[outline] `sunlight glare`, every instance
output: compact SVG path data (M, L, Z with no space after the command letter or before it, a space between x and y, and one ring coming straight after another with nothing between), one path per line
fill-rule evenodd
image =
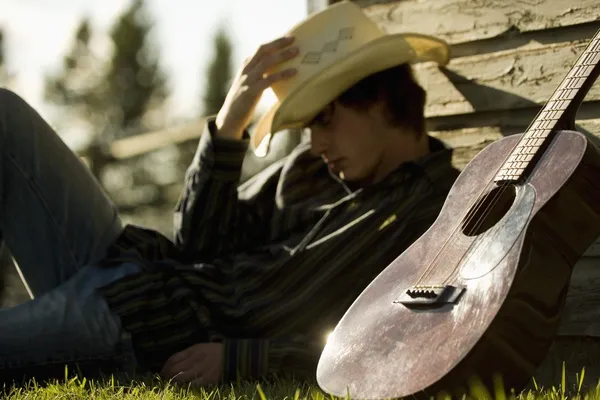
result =
M334 332L333 330L329 331L325 336L325 342L328 343L331 337Z

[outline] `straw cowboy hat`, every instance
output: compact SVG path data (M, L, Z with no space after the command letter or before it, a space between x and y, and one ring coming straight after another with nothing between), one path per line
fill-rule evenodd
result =
M288 33L296 38L295 43L299 48L299 55L268 71L270 73L289 68L296 68L298 72L293 78L273 84L272 89L277 99L276 103L257 123L251 138L251 145L257 157L263 157L267 154L270 141L273 134L283 129L300 128L314 118L325 106L363 78L376 72L407 62L414 63L432 60L444 66L449 60L449 46L443 41L434 37L414 33L386 34L369 17L365 15L359 6L349 1L342 1L311 15L291 29Z

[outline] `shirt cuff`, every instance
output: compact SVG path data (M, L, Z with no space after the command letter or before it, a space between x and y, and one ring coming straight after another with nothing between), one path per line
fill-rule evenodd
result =
M252 379L263 377L269 373L269 341L264 339L227 339L223 342L224 354L224 365L223 378L225 382Z
M219 180L232 181L238 181L241 176L243 162L249 145L249 134L245 129L243 138L240 140L220 138L216 136L216 126L214 117L209 117L206 122L205 128L200 140L198 151L200 165L204 167L208 165L212 165L212 177Z

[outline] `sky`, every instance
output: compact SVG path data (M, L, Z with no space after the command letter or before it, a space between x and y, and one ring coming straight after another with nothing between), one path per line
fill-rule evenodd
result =
M168 105L168 115L173 119L187 119L195 116L200 108L201 92L205 83L204 71L213 56L212 36L220 23L224 23L233 41L235 68L261 44L282 35L307 15L307 0L147 0L149 10L156 23L153 38L161 52L162 65L169 76L172 95ZM16 74L16 82L10 87L31 104L45 117L49 117L49 108L40 97L44 74L59 67L64 53L70 48L75 31L82 17L87 16L91 19L95 37L92 47L100 55L110 54L110 47L107 34L118 15L127 8L130 0L0 0L0 26L5 30L6 60L9 71ZM274 99L264 96L258 108L262 109Z

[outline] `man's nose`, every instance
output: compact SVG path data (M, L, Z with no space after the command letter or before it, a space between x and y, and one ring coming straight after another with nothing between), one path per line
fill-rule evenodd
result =
M310 139L311 137L311 151L316 155L321 155L327 152L329 145L329 141L324 133L325 132L316 132L313 130L311 130Z

